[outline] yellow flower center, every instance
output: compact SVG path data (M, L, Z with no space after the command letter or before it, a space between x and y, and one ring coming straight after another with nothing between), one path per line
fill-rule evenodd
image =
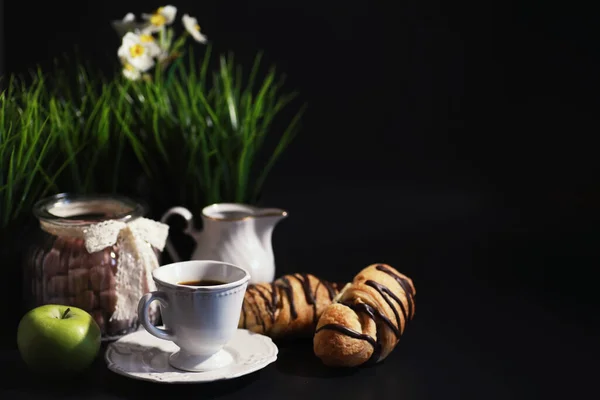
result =
M140 40L145 43L150 43L154 42L154 37L151 35L147 34L143 34L141 35L140 36Z
M194 25L193 29L199 32L201 28L197 23L196 25Z
M135 69L132 65L127 63L127 64L124 65L124 69L128 70L129 71L135 71Z
M150 20L151 24L152 24L159 27L165 25L166 21L166 17L158 13L151 15Z
M129 51L132 58L138 57L143 55L145 51L144 47L142 45L138 44L134 44L134 45L130 47Z

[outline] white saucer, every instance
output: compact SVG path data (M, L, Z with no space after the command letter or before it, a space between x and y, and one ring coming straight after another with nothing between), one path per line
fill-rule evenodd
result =
M105 359L109 369L121 375L136 379L164 383L199 383L236 378L262 369L277 359L278 349L270 338L247 330L238 329L233 339L222 350L230 355L233 361L223 368L202 372L186 372L172 367L169 363L169 357L180 349L173 342L158 339L142 329L125 336L113 343L109 344L105 354Z

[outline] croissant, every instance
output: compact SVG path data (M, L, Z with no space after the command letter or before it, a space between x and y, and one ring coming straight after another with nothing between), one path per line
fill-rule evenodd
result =
M336 285L318 278L313 275L297 273L283 276L271 283L262 283L250 284L246 290L238 327L275 338L294 336L309 336L313 334L318 320L325 308L330 305L335 297L339 292Z
M416 293L412 280L388 265L382 264L373 264L360 271L355 277L353 281L344 287L331 305L324 310L318 322L313 341L314 354L326 365L336 367L353 367L365 364L375 364L385 359L396 346L409 321L413 318L415 311L414 297Z

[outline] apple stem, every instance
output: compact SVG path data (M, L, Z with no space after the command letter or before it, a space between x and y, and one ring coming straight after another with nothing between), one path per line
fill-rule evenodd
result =
M66 318L68 313L70 312L70 308L67 308L63 314L62 317L62 319L65 319Z

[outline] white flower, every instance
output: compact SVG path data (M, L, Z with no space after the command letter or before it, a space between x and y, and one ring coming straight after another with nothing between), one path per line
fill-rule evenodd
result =
M143 42L141 36L131 32L128 32L123 38L121 47L118 50L118 54L119 58L129 64L134 68L142 72L146 71L154 66L153 51L148 49L152 47L147 42ZM158 47L154 42L154 46Z
M182 22L185 28L196 41L202 43L207 43L207 37L200 32L200 27L196 18L192 17L185 13L182 18Z
M147 33L139 33L138 36L141 43L148 51L151 57L156 57L160 55L163 51L159 45L156 41L155 37Z
M172 24L175 19L177 11L177 8L171 5L169 5L162 7L158 8L153 14L142 14L142 17L150 23L145 29L146 32L157 32L161 30L164 26Z
M123 67L123 71L122 72L124 76L128 79L133 80L137 80L141 78L141 72L133 67L130 63L125 63Z
M135 17L133 13L129 13L121 20L112 21L112 26L116 31L118 35L122 37L128 32L132 31L140 27L140 24L135 22Z

